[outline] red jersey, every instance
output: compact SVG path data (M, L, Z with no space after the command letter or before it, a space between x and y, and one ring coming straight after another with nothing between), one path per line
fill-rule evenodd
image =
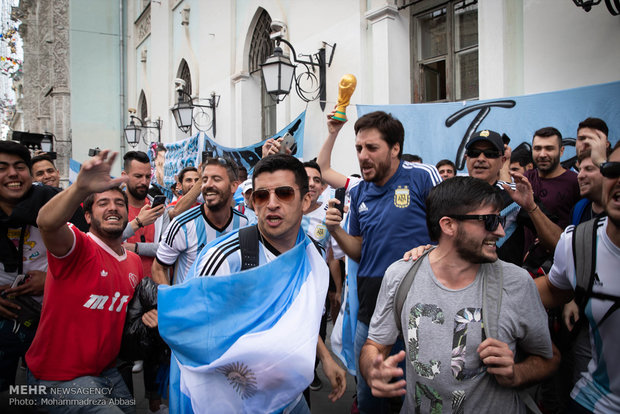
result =
M127 243L150 243L154 242L155 234L155 227L154 223L141 228L138 228L134 235L126 240ZM140 256L143 267L143 272L145 276L151 277L151 269L154 257L144 256ZM139 208L128 205L128 220L131 221L140 213L141 207ZM144 199L144 205L148 205L148 200ZM140 252L138 249L138 255Z
M128 302L132 299L135 287L143 277L141 262L136 254L125 251L122 255L118 255L102 241L91 233L85 234L70 224L75 237L74 245L65 257L57 257L48 252L48 274L46 279L41 319L34 339L26 355L26 362L35 377L42 380L65 381L82 376L98 376L104 369L112 367L119 352Z

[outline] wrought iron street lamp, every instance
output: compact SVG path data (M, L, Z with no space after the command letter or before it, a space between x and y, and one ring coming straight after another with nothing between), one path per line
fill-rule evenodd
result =
M209 98L204 99L196 98L192 98L187 92L183 91L182 87L177 87L177 91L178 95L177 102L171 109L178 128L185 133L192 130L192 125L200 131L212 130L214 138L216 135L216 109L219 104L220 96L212 92ZM205 115L204 107L211 109L211 125L205 128L197 120L197 116L193 112L197 107L198 113ZM206 101L206 103L201 103L201 101Z
M324 42L322 47L314 54L305 55L301 54L297 55L292 44L283 38L281 32L270 35L276 44L273 54L267 58L265 62L260 65L266 90L277 104L289 94L293 80L295 81L295 89L299 97L306 103L320 98L321 109L325 110L326 98L326 69L331 65L336 46L336 44L331 45ZM297 65L292 64L290 58L284 55L279 43L284 43L290 48L293 59ZM326 60L326 46L331 49L329 61ZM319 69L318 78L315 74L315 67Z
M144 136L145 129L157 129L158 137L157 142L161 142L161 136L162 120L158 118L157 120L153 122L153 125L149 125L140 118L135 115L136 110L132 108L129 109L130 117L130 123L124 128L124 132L125 138L127 142L130 146L135 147L139 143L142 138L146 145L148 143ZM134 122L138 120L139 126Z

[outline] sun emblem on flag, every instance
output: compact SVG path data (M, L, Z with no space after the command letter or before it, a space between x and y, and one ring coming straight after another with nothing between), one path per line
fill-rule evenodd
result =
M234 362L236 363L231 363L217 369L217 371L225 376L230 384L240 396L243 399L251 398L257 391L257 387L256 378L252 370L244 364L240 362Z

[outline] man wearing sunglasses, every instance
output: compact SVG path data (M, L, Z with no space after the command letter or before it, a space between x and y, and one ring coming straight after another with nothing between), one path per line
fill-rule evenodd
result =
M505 161L504 150L504 143L500 134L491 130L483 130L475 133L466 145L466 164L470 176L481 179L489 184L504 190L504 188L515 189L514 185L499 180L500 171ZM523 262L524 234L524 223L529 221L526 211L521 211L520 206L514 202L509 193L502 191L501 195L503 201L502 214L507 220L505 228L507 236L498 241L498 255L500 259L520 266Z
M452 412L525 412L524 404L517 394L517 388L540 380L551 373L559 362L559 355L554 355L547 326L547 317L533 282L525 270L498 259L496 242L504 236L504 220L499 214L503 201L498 189L481 180L470 177L455 177L441 183L431 191L426 201L428 233L439 245L422 258L410 288L399 293L399 287L413 263L401 260L391 265L386 272L360 360L361 371L376 396L405 396L403 412L416 412L429 410L441 412L450 406ZM494 302L500 306L494 311L485 298L489 278L503 280L502 295ZM401 333L408 349L388 358L390 349ZM487 337L486 317L496 321L497 337ZM528 355L519 362L514 362L517 348ZM406 359L406 379L401 379L403 372L396 364ZM404 301L398 305L398 298L404 293ZM390 383L392 376L399 380Z
M242 244L247 247L243 238L249 233L234 232L200 253L185 283L196 284L196 278L207 276L231 276L226 285L233 285L235 280L240 284L255 283L255 272L262 271L258 280L264 280L277 294L283 281L290 279L286 286L297 284L296 273L311 269L306 281L296 291L305 292L306 287L311 288L311 298L304 300L304 312L294 325L294 330L288 332L290 345L284 344L285 348L296 349L298 337L313 337L311 347L315 346L326 376L330 379L333 389L329 397L333 402L341 397L346 389L345 371L334 361L318 334L321 315L326 294L329 275L327 267L315 244L307 239L301 225L303 214L310 206L312 197L308 191L308 176L302 163L290 155L276 154L261 159L254 168L252 199L258 221L257 225L248 227L242 231L252 231L249 236L257 247L257 252L242 251ZM299 360L309 355L300 356L298 350L280 358L289 359L287 371L292 371L294 376L306 378L288 383L289 373L263 381L267 386L255 392L271 396L261 403L263 409L271 407L293 413L310 413L301 393L311 382L315 356L310 355L305 366L298 365ZM243 306L239 306L239 312L249 309L258 326L266 316L262 312L283 311L289 307L285 299L279 300L279 309L266 310L264 303L253 306L258 289L252 289L243 298ZM278 399L292 389L296 390L286 404L278 406ZM224 290L218 290L218 299L205 299L206 303L229 300ZM209 404L217 405L224 396L212 391ZM268 347L274 337L268 335L262 345ZM291 268L287 263L298 257L300 262ZM231 302L229 311L232 315L237 309L237 305ZM261 366L278 365L263 359ZM263 349L253 349L252 354L263 355ZM232 289L233 295L240 290L248 288L240 286ZM247 257L253 254L257 254L255 264ZM252 412L250 408L252 402L248 401L244 411ZM243 270L246 278L234 279ZM275 393L278 387L285 388L280 394ZM166 338L166 328L164 324L162 336ZM264 358L270 358L270 352L264 352ZM283 341L279 340L273 347L279 347ZM299 249L303 243L307 246L304 251ZM201 393L208 393L210 389L202 389ZM292 269L289 274L283 269ZM278 372L277 367L269 372ZM163 312L160 307L160 321Z
M596 232L592 240L594 252L592 256L596 258L595 271L591 279L591 291L586 291L584 306L582 311L589 324L590 343L593 345L592 356L587 372L582 372L579 380L573 389L567 412L584 413L620 413L620 354L617 349L620 338L620 292L620 279L617 272L620 267L620 144L616 143L608 161L601 165L600 171L603 176L602 195L602 203L607 213L607 218L599 218L594 228ZM554 263L548 275L535 280L544 305L549 308L564 304L572 298L577 288L573 242L575 227L570 225L562 234L555 250Z
M203 163L202 184L201 190L205 201L202 205L191 208L173 219L165 230L157 251L156 259L153 263L152 272L153 280L159 284L174 284L183 282L197 255L207 243L222 235L247 225L247 217L231 207L233 195L239 184L237 168L233 161L223 158L209 158ZM175 266L173 278L168 277L168 270Z

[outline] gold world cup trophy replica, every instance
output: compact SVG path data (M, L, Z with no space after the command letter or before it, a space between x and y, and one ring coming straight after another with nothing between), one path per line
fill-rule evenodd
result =
M349 105L351 96L355 90L357 81L355 76L351 74L345 74L341 79L339 83L338 100L335 115L331 118L340 121L345 122L347 121L346 112L346 107Z

